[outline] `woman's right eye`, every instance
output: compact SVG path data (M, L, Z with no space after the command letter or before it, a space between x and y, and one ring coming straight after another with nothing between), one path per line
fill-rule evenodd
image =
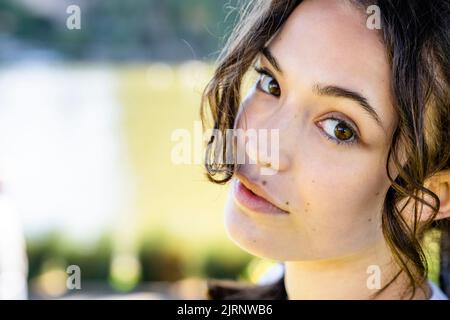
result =
M257 88L267 94L272 95L276 97L279 97L281 93L281 89L278 83L267 71L259 69L255 69L260 75L260 76L257 82Z

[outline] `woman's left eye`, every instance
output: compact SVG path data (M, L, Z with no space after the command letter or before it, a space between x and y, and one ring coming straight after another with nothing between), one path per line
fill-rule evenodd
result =
M340 119L334 118L329 118L319 122L321 123L321 127L325 133L326 137L331 140L338 144L352 144L358 142L358 136L355 129L345 121Z

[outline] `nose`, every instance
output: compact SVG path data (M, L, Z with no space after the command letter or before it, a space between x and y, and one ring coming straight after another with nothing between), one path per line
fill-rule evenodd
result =
M273 113L259 112L255 106L250 103L242 108L238 114L234 128L242 131L238 136L244 136L246 139L238 138L238 155L240 147L241 156L245 149L245 161L238 164L246 163L259 165L258 166L262 175L273 175L279 172L288 170L291 164L289 152L293 149L290 143L291 139L286 139L291 133L289 128L292 124L293 115L289 113L291 108L285 108L286 112L277 112Z
M279 172L287 170L289 166L289 157L286 151L281 148L280 139L280 129L267 129L261 128L256 130L256 134L247 135L246 152L250 164L257 164L260 168L261 175L274 175Z

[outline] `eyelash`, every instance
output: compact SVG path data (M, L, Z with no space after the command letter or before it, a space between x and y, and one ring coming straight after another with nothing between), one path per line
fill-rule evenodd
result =
M321 133L329 140L340 146L352 146L359 143L360 138L353 126L349 124L346 120L341 119L335 116L331 116L321 121L330 120L334 120L339 121L343 123L349 128L352 130L353 134L353 139L349 140L350 141L345 141L333 138L326 133L321 127L320 129ZM265 75L270 77L278 83L276 79L269 70L254 65L254 69L260 76ZM257 83L257 89L261 91L266 94L269 94L263 90L260 86L260 78ZM273 97L277 98L279 97L275 96Z

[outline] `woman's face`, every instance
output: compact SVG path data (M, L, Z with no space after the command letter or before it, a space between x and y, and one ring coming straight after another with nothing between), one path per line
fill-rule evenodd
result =
M385 168L391 137L397 121L390 97L390 69L383 45L379 37L379 31L366 28L367 15L345 1L312 0L304 2L296 8L281 30L268 46L265 54L261 54L258 66L266 72L251 90L242 104L236 127L247 129L279 129L279 150L269 150L279 153L279 164L275 175L262 175L260 169L266 165L263 161L241 165L234 179L226 208L225 222L228 234L237 244L254 255L283 261L296 260L323 259L352 254L382 239L381 226L381 214L384 197L390 185ZM247 191L243 184L279 208L270 207L263 199Z

